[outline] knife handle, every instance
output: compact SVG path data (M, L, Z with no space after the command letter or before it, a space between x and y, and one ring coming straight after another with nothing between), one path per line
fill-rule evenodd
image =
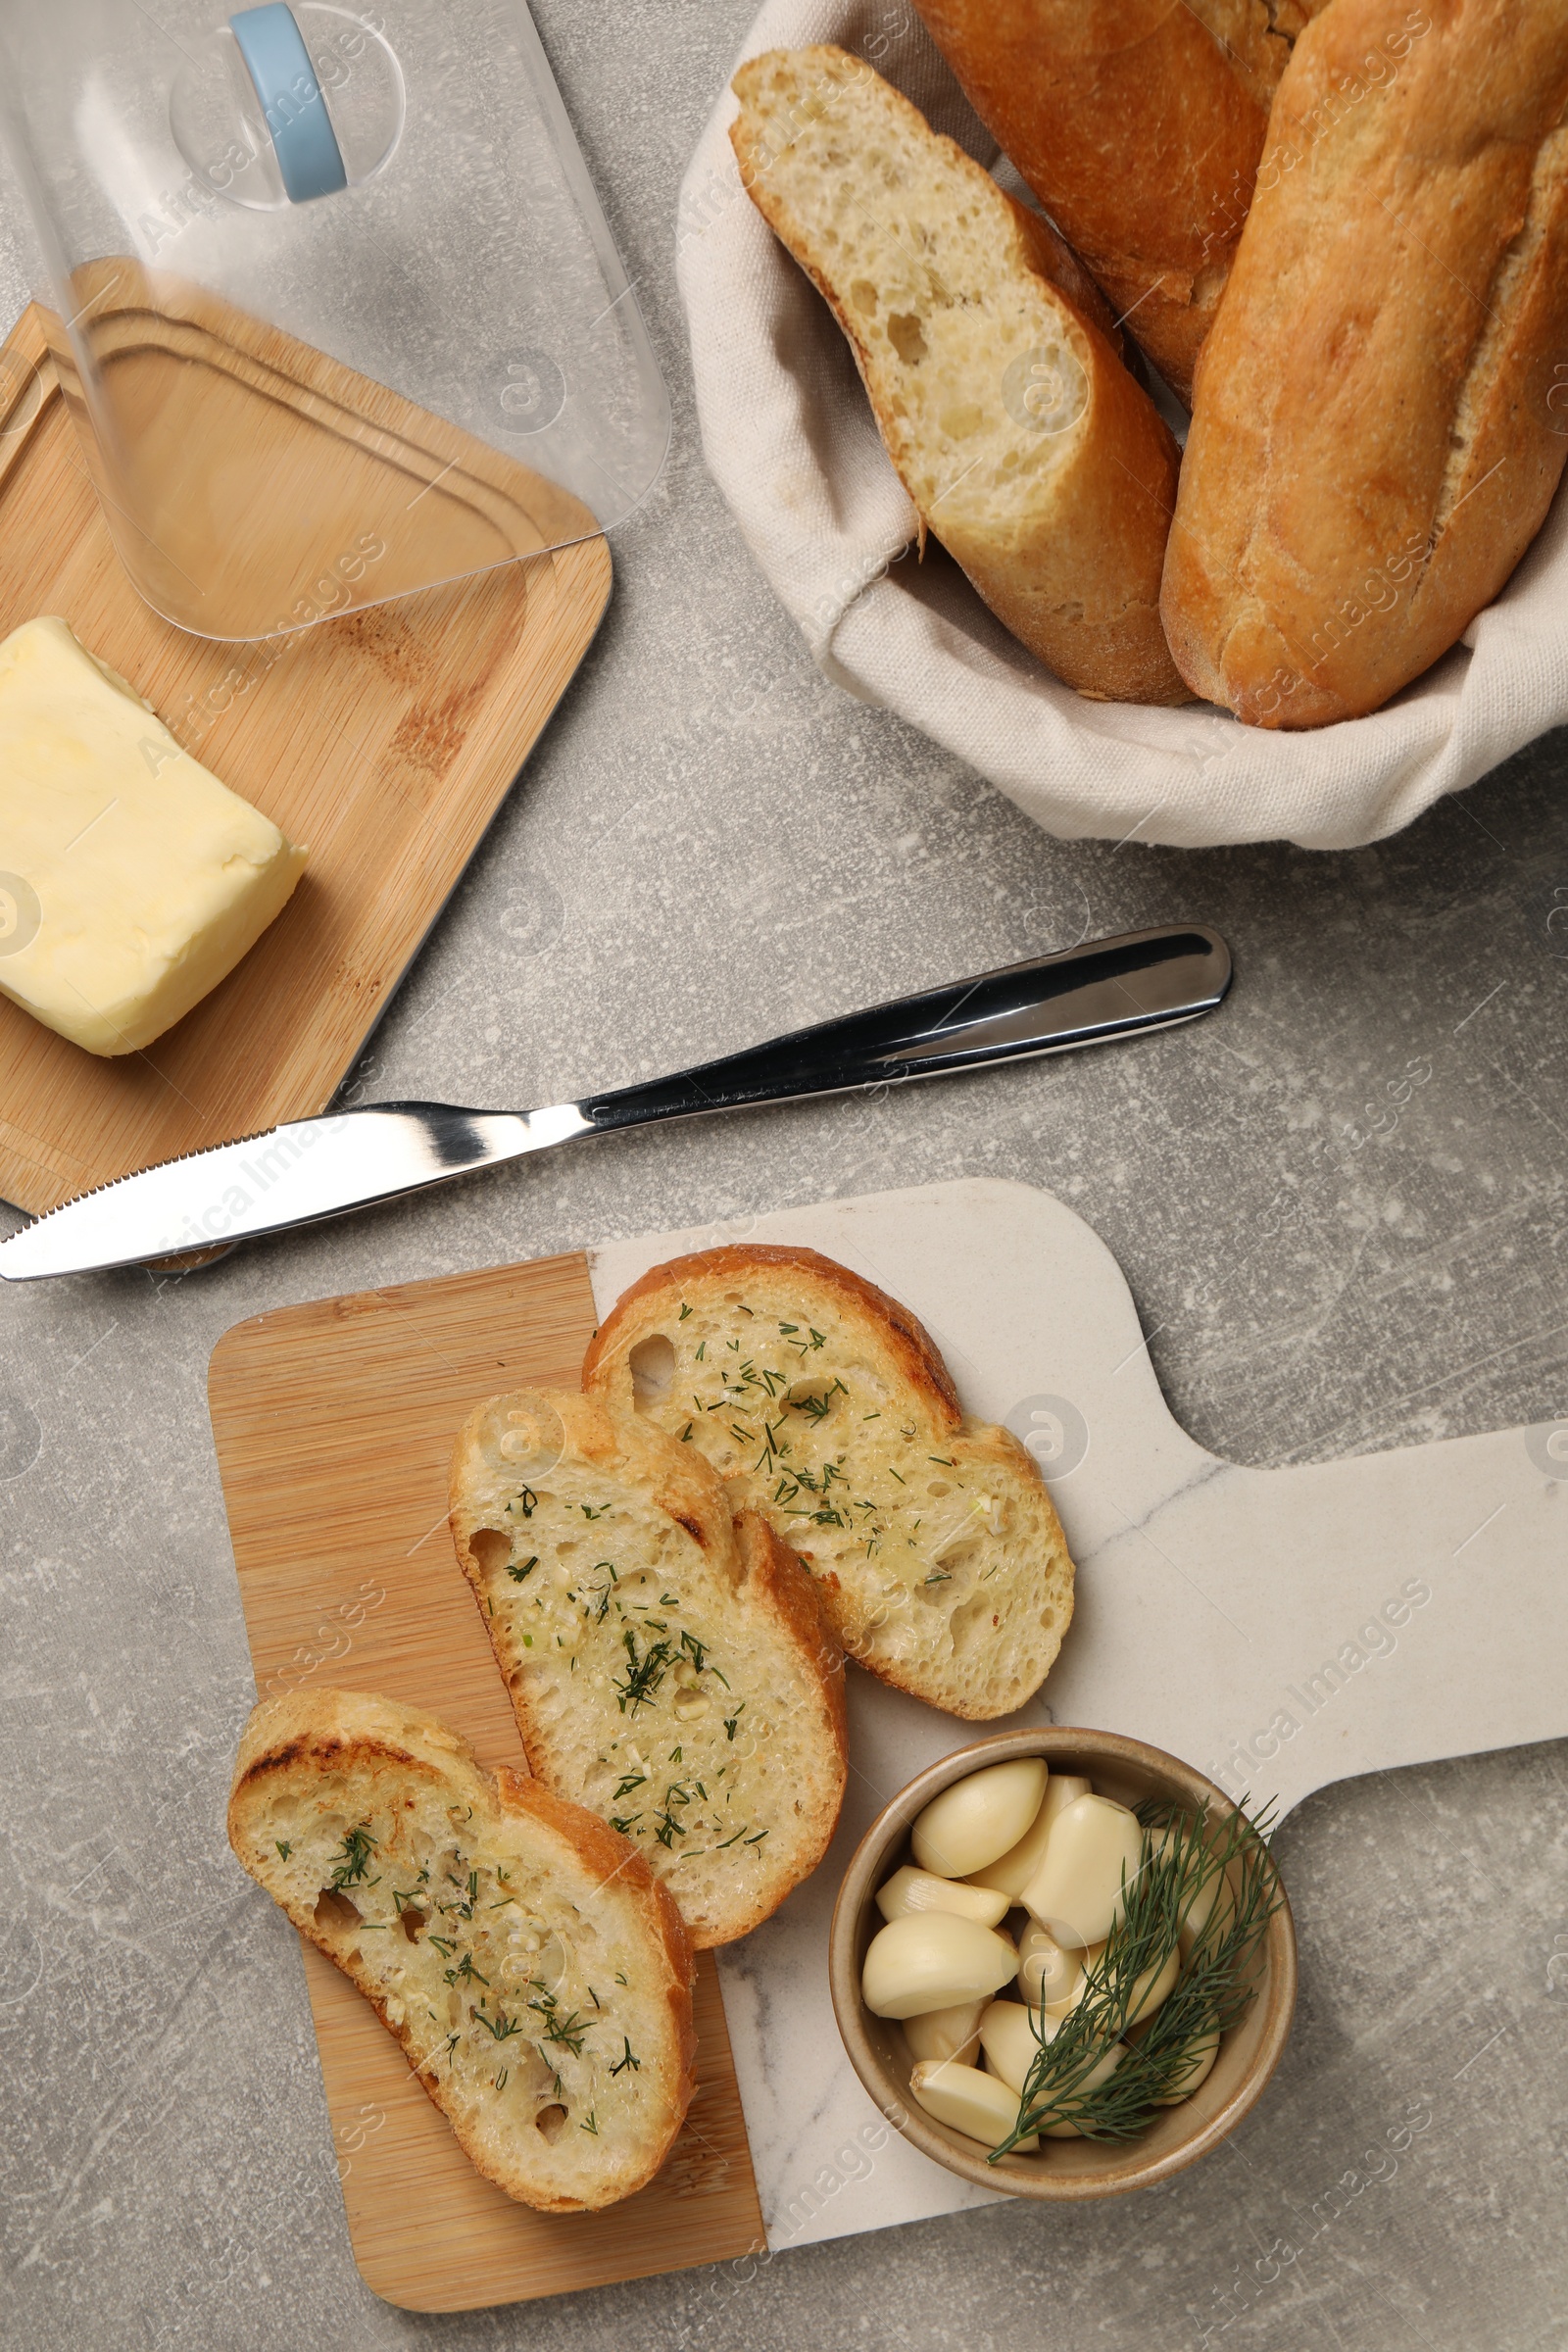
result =
M1192 925L1136 932L1019 962L952 985L814 1025L690 1070L590 1098L576 1105L595 1131L922 1078L1072 1049L1197 1017L1220 1004L1233 977L1230 951L1214 931Z

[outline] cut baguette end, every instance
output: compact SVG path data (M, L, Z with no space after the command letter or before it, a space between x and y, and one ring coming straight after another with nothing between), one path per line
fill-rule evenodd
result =
M744 187L829 304L851 345L888 452L923 522L942 540L1002 622L1067 684L1095 698L1178 703L1190 698L1165 645L1158 614L1160 565L1175 497L1178 456L1172 436L1102 332L1061 287L1060 241L862 61L829 45L752 58L734 76L740 111L730 134Z
M738 1497L801 1554L845 1651L877 1677L965 1720L991 1721L1021 1706L1043 1683L1072 1616L1073 1561L1037 1464L1010 1432L966 1419L936 1347L909 1312L847 1269L808 1250L731 1247L658 1266L623 1295L590 1347L582 1374L587 1390L702 1451Z
M633 1850L598 1819L516 1773L487 1774L463 1740L432 1716L375 1695L324 1688L262 1701L242 1733L227 1813L228 1838L239 1862L372 2005L476 2169L515 2200L548 2212L591 2211L630 2195L655 2176L679 2131L694 2090L693 1953L678 1912ZM640 2063L612 2072L624 2040Z
M740 1510L702 1454L645 1418L569 1392L517 1391L482 1402L460 1433L452 1469L452 1534L510 1692L532 1769L548 1785L579 1797L627 1838L678 1904L698 1949L728 1942L756 1928L819 1862L836 1826L847 1769L842 1654L806 1569L761 1517Z

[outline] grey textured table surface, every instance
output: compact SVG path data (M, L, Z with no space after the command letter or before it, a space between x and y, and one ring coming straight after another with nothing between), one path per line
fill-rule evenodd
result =
M600 641L373 1046L367 1092L527 1105L699 1058L795 1023L1100 931L1202 916L1231 937L1242 976L1222 1016L1167 1039L937 1088L611 1141L158 1286L140 1275L7 1294L0 1303L0 1754L4 1761L0 1932L0 2342L41 2352L88 2347L518 2346L951 2346L1182 2352L1204 2341L1280 2352L1542 2352L1562 2345L1568 2297L1568 1747L1536 1747L1346 1786L1306 1804L1279 1839L1302 1936L1302 2003L1285 2067L1235 2142L1163 2191L1083 2212L1008 2206L743 2265L457 2320L416 2320L377 2303L352 2266L294 1937L227 1854L220 1822L231 1752L254 1692L203 1401L207 1353L225 1326L270 1304L847 1192L968 1173L1018 1175L1060 1193L1105 1237L1131 1279L1173 1409L1200 1441L1237 1460L1286 1462L1544 1419L1568 1409L1568 940L1547 927L1568 895L1568 742L1554 737L1385 846L1328 858L1280 847L1200 855L1053 842L924 741L818 679L704 475L673 279L673 211L680 169L751 15L751 0L540 0L538 21L675 393L676 438L662 485L616 541L617 592ZM1395 1126L1326 1177L1313 1139L1362 1117L1413 1059L1432 1068ZM9 184L0 207L0 311L20 309L32 268ZM1287 1238L1264 1239L1282 1189L1304 1197Z

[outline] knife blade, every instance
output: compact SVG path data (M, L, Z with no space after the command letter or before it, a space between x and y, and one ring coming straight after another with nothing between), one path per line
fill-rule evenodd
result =
M1140 931L1030 959L808 1028L671 1076L522 1114L418 1102L369 1104L284 1125L123 1177L48 1212L0 1245L0 1278L27 1281L136 1264L283 1231L413 1193L582 1137L650 1122L900 1083L1103 1043L1197 1018L1221 1004L1233 978L1230 951L1214 931L1190 924Z

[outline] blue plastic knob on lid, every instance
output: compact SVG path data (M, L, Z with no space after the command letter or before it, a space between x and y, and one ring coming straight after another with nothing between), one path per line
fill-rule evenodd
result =
M289 202L298 204L344 190L348 183L344 161L321 89L293 11L281 0L268 0L268 4L247 9L229 18L229 25L263 109Z

